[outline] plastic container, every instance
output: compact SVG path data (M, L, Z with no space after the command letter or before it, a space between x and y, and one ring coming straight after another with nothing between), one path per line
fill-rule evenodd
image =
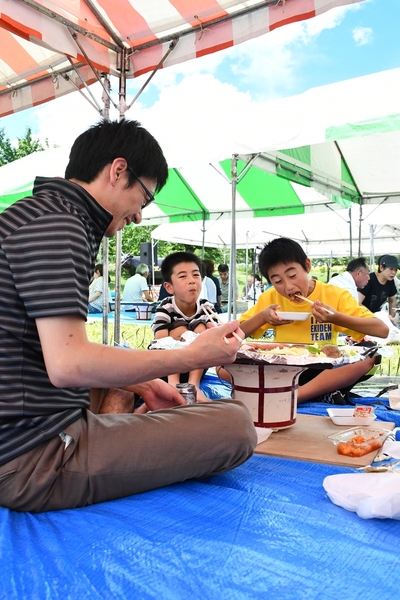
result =
M342 426L369 426L377 418L373 411L369 416L362 416L354 417L355 408L328 408L327 412L329 416L332 420L335 425Z
M397 389L389 390L388 395L389 393L389 403L391 408L396 410L400 410L400 390L398 387Z
M351 457L360 457L379 449L383 444L387 436L391 432L388 430L357 427L335 434L328 436L328 439L332 441L335 445L339 454Z

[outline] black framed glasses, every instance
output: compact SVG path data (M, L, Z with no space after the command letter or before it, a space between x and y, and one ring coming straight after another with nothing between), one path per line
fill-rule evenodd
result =
M145 193L146 197L146 200L141 209L142 210L155 200L154 196L148 189L142 181L136 174L132 168L128 165L127 166L128 171L134 176L134 177L138 182L142 188Z

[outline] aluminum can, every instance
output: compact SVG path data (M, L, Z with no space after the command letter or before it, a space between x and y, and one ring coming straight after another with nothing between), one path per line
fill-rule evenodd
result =
M176 385L176 388L179 392L185 399L186 400L186 404L191 404L196 403L197 399L197 391L195 385L188 383L181 383Z

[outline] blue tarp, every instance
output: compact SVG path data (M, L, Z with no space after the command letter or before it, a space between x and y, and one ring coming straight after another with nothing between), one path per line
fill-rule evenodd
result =
M288 600L358 598L375 600L397 597L400 541L400 522L391 520L365 520L332 504L321 487L325 475L350 471L345 468L263 456L255 456L238 469L202 482L187 482L151 492L86 508L32 515L0 509L0 554L1 558L0 597L10 599L58 600L95 599L164 599L239 600L265 598Z
M233 471L200 482L192 481L130 497L85 508L33 515L0 508L0 598L10 600L142 599L183 600L188 598L206 600L243 600L261 598L288 600L389 599L398 595L397 573L400 553L400 520L365 520L331 503L321 485L325 476L336 473L352 472L352 469L264 456L255 456L245 464ZM211 398L228 397L230 386L217 382L215 377L206 376L203 388ZM301 405L298 412L326 416L327 405L309 402ZM378 419L393 421L400 427L400 412L377 406ZM363 398L356 403L373 403L376 398Z

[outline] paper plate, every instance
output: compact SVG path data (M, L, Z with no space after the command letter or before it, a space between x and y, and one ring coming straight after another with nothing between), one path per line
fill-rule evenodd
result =
M285 312L277 311L277 313L276 314L285 320L304 321L308 318L310 317L310 313L302 312Z
M373 412L370 416L364 417L353 417L354 408L328 408L327 412L329 416L332 420L335 425L344 426L360 426L358 425L366 426L370 425L376 419L376 415Z

